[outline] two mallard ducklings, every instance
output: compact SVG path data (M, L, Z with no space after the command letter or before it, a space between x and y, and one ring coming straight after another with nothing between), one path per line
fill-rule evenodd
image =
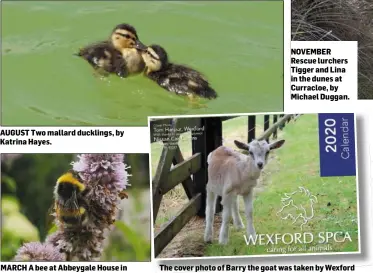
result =
M114 28L108 40L89 45L81 49L76 55L84 59L101 75L115 74L123 78L142 73L148 78L155 82L161 87L170 92L180 95L196 96L211 99L217 98L217 93L210 85L207 79L199 72L189 67L169 62L168 54L163 47L154 44L149 46L142 44L134 27L128 24L120 24Z

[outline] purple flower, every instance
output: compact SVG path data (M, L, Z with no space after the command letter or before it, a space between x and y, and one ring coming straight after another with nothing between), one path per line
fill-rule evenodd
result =
M117 215L120 199L119 194L129 186L128 181L129 174L127 172L128 167L123 162L124 158L124 154L83 154L78 156L79 160L75 162L72 162L73 170L78 173L86 187L87 193L84 197L84 201L87 205L86 212L89 220L83 225L68 226L56 219L58 231L47 238L47 241L51 243L61 251L67 255L67 260L89 261L96 260L100 257L103 250L103 244L105 237L105 233L115 221Z
M47 237L47 242L54 245L58 251L66 254L66 261L92 261L97 260L100 258L103 248L104 235L104 231L96 228L90 228L84 225L84 227L72 229L72 228L65 229L61 228L51 235Z
M45 243L47 244L43 244L39 242L31 242L25 244L21 247L19 248L15 257L14 256L14 261L51 261L56 262L61 261L65 261L65 256L56 248L51 244Z
M80 173L82 179L86 182L91 183L95 183L99 181L101 186L102 185L107 188L115 190L119 192L125 189L128 185L128 174L126 170L127 168L123 162L124 158L124 154L83 154L79 156L79 161L72 163L74 170Z

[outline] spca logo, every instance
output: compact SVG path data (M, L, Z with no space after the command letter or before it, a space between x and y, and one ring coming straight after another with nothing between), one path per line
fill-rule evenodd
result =
M317 197L311 194L308 190L303 187L299 187L296 191L289 193L285 193L283 198L281 198L281 202L282 206L280 210L275 214L284 220L291 220L293 225L298 225L302 231L304 225L306 225L314 216L314 204L318 203Z

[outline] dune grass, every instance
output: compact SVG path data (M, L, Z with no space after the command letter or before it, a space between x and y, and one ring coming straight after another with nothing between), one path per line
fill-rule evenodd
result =
M358 79L359 83L358 90L358 99L373 99L373 62L371 61L373 56L373 11L373 0L346 0L342 1L328 0L292 0L291 3L292 10L291 15L292 41L358 41Z

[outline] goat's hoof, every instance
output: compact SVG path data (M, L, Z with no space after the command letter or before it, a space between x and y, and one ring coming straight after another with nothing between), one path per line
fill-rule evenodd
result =
M227 245L228 243L228 239L224 238L223 239L219 239L219 244L222 245Z
M247 238L250 238L250 237L254 239L255 239L256 235L256 233L254 232L252 233L247 233L247 237L248 236Z
M236 224L235 226L237 230L241 230L245 228L245 227L243 223L238 223L240 224Z
M211 235L205 235L204 238L205 243L212 243L213 239L213 236Z

